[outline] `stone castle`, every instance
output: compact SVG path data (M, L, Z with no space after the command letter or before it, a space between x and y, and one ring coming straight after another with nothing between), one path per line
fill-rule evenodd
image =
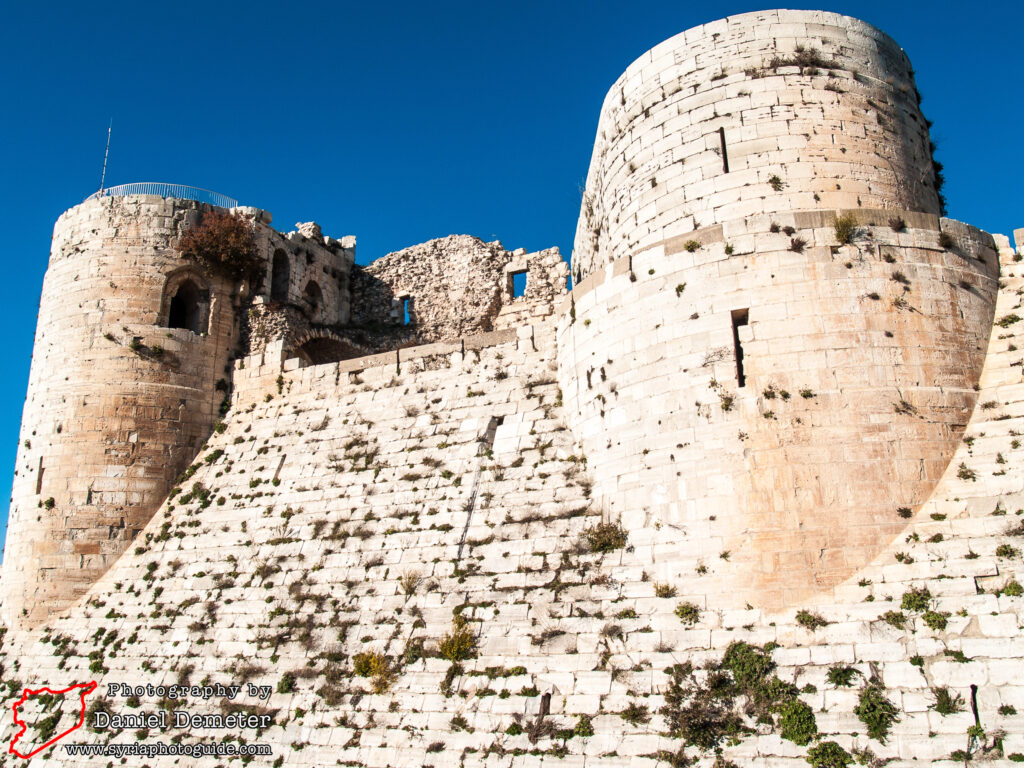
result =
M273 757L150 755L151 763L394 766L896 765L940 761L1024 761L1024 593L1023 354L1014 343L1024 285L1024 229L1010 241L944 217L940 174L907 55L877 28L835 13L779 10L737 15L680 33L635 60L608 92L600 116L570 267L555 248L529 254L462 235L435 240L356 266L354 237L327 238L313 222L282 235L267 212L179 188L105 189L58 219L42 299L16 468L2 578L4 707L28 688L99 681L86 727L65 739L80 744L268 745ZM204 714L249 713L265 719L253 730L92 728L96 715L181 709ZM253 268L244 274L210 267L183 243L227 212L250 233ZM262 685L269 695L247 699L116 698L108 686ZM70 756L60 742L32 759L99 764L100 757ZM54 716L53 702L36 705L37 724ZM0 726L6 744L18 732L10 716ZM48 740L38 724L18 744Z

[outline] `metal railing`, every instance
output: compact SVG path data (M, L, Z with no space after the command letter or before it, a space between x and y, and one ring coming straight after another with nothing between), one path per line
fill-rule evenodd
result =
M109 196L154 195L169 198L193 200L224 208L233 208L238 206L238 201L225 195L205 189L184 185L149 182L140 182L121 185L102 189L86 198L86 200L96 199Z

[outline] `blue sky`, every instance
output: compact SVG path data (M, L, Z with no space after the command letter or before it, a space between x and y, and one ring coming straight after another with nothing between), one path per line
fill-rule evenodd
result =
M569 255L601 102L607 89L632 60L665 38L706 21L766 7L765 3L622 1L374 3L123 3L8 3L0 31L0 105L0 227L6 279L1 282L7 375L0 380L0 484L8 499L42 281L54 219L98 187L108 120L115 121L107 184L163 180L209 188L273 212L275 226L288 231L296 221L317 220L328 235L356 234L360 264L396 249L457 232L532 250L555 245ZM1021 184L1024 174L1024 66L1019 44L1024 15L1021 3L864 2L785 3L785 7L822 8L856 16L884 29L909 52L946 176L950 216L1005 235L1024 224Z

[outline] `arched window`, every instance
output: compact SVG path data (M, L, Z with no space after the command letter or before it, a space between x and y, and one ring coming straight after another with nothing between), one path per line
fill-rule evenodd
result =
M315 281L310 280L307 284L304 290L304 300L308 314L314 322L322 322L322 316L323 295L319 286Z
M203 292L199 288L192 280L186 279L178 287L170 302L168 316L168 327L186 329L198 334L201 330Z
M270 296L271 301L279 301L283 302L287 301L290 277L290 263L288 255L285 251L279 249L274 252L272 267L271 291Z

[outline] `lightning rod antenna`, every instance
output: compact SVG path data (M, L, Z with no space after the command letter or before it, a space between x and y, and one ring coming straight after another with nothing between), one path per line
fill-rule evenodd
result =
M108 129L108 133L101 177L101 181L99 191L102 192L104 188L106 170L107 168L112 127L112 117Z

